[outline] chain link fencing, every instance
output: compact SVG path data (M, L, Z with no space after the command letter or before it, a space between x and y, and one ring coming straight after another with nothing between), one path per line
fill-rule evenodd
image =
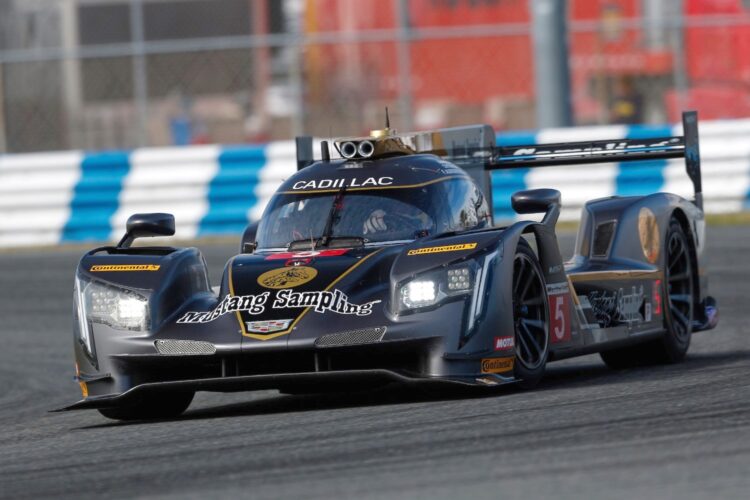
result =
M394 126L402 131L483 122L503 131L536 128L533 31L529 0L61 0L0 0L0 153L77 149L96 150L206 143L265 142L305 134L321 137L361 134L383 125L386 106ZM681 109L697 109L703 119L750 117L750 12L746 1L670 0L649 2L638 0L567 1L572 125L675 122Z

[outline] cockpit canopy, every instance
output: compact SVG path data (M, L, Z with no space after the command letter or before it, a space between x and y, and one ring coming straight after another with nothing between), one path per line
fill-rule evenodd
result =
M351 181L336 189L314 189L295 191L280 191L270 200L259 225L257 235L258 249L308 249L321 246L356 246L377 243L410 241L418 238L490 225L490 214L487 203L481 192L466 174L443 176L424 183L405 185L387 182L350 189Z

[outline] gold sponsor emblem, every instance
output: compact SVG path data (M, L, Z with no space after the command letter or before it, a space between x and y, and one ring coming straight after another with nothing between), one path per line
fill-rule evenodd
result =
M514 363L514 358L490 358L486 359L482 359L481 366L481 373L500 373L509 371L513 369Z
M95 265L90 268L90 272L125 272L148 271L157 271L160 269L160 265L150 264L142 264L138 265Z
M638 219L638 229L640 241L644 255L648 262L654 264L658 260L660 249L660 233L657 220L654 214L649 208L644 207L640 209Z
M318 273L316 269L310 267L300 266L290 266L272 270L264 273L259 276L257 280L258 284L266 288L279 289L292 288L307 283L316 277Z
M475 249L477 245L476 241L475 243L471 243L450 245L432 247L428 247L417 249L409 250L407 254L408 256L416 255L420 255L437 253L458 251Z

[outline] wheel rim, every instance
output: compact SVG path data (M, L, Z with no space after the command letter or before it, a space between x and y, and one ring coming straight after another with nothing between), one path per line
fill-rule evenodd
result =
M679 233L675 232L670 235L668 242L667 287L668 304L673 333L681 340L687 340L691 330L692 306L692 270L690 264L689 254L684 240Z
M531 258L523 253L518 253L515 258L514 265L513 290L513 303L516 345L516 355L519 362L529 369L535 369L544 363L548 346L546 290L544 290L543 283Z

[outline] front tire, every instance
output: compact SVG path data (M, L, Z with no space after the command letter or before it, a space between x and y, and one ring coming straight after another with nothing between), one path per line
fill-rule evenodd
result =
M141 420L164 419L173 418L179 416L188 408L194 397L194 392L180 392L176 393L161 393L142 395L138 401L132 404L126 406L100 409L98 411L104 416L110 419L124 421Z
M515 329L515 345L516 359L514 365L514 377L520 380L521 387L528 389L537 385L543 376L549 353L549 308L545 282L537 257L528 245L522 240L515 253L512 288L513 298L513 314Z

